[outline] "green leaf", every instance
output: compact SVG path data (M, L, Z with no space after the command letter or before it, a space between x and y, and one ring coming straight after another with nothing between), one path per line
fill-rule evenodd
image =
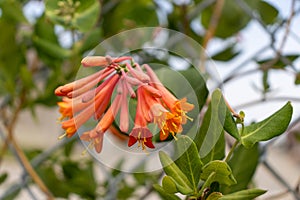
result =
M210 194L206 199L207 200L217 200L221 198L223 196L222 193L218 192L214 192Z
M217 89L216 91L215 89L214 96L215 94L216 98L220 98L220 103L219 101L218 107L219 113L218 111L220 123L224 125L223 126L224 130L228 133L233 137L238 140L240 140L240 137L239 132L237 128L236 123L229 109L226 104L225 100L221 92L221 90Z
M8 174L6 173L2 173L0 176L0 185L5 182L6 178L7 180Z
M178 190L175 182L172 177L168 176L164 176L162 182L162 186L166 192L173 194L174 193L178 192Z
M259 1L257 6L257 10L259 13L262 20L265 24L271 24L275 22L276 22L277 17L279 12L278 11L277 9L270 4L264 1Z
M199 150L201 159L204 164L212 160L218 159L222 159L225 155L225 141L223 127L224 119L221 125L219 117L219 112L224 112L225 114L226 109L218 110L220 109L219 104L221 100L220 92L217 90L212 94L212 98L204 117L201 126L194 139L195 144Z
M255 172L257 166L259 162L260 154L259 147L258 143L251 148L246 148L242 145L236 148L231 159L229 160L228 164L231 168L234 176L238 184L229 187L227 186L221 187L221 191L225 194L226 194L242 190L247 189L248 186Z
M36 35L34 38L33 36L33 41L37 48L50 56L57 59L65 59L71 56L71 51L67 49L62 48L62 47L57 44L51 42L51 41L37 37Z
M157 184L154 184L153 186L154 188L159 194L163 199L174 200L181 200L179 197L173 194L171 194L165 191L164 188Z
M74 1L72 0L68 1L56 0L48 0L45 2L46 10L46 14L49 19L54 22L64 26L70 29L77 29L83 32L89 31L96 23L100 14L100 6L99 1L95 0L78 0Z
M20 75L22 82L25 88L26 87L28 89L29 89L35 86L33 80L34 80L32 76L32 73L28 70L27 66L24 65L20 67Z
M300 73L297 73L295 77L295 79L294 83L297 85L299 85L300 83Z
M293 109L290 102L289 102L285 105L279 110L269 117L262 121L245 127L243 132L242 135L241 140L243 145L248 148L253 146L256 142L268 140L281 134L286 130L291 120Z
M247 189L249 190L244 190L240 191L230 194L225 195L218 200L251 200L265 193L266 191L267 190L255 189Z
M178 71L186 78L186 79L189 83L191 86L197 97L198 102L199 110L201 110L205 103L208 95L208 89L206 85L206 82L203 76L196 68L192 67L188 68L190 69ZM185 92L185 96L187 96L191 95L189 92L188 94L186 90ZM182 91L182 88L181 89Z
M142 0L138 1L132 0L123 0L118 2L116 5L103 15L103 28L105 37L111 36L121 31L139 27L154 27L158 25L158 19L153 1L149 0Z
M230 168L226 162L218 160L214 160L206 164L202 169L201 179L203 180L207 180L209 176L213 173L214 173L213 177L210 179L210 183L215 182L219 182L217 183L224 184L230 186L235 184L237 183L234 177Z
M273 60L278 58L274 57L271 58L270 58L259 60L257 62L260 66L261 64L261 68L264 69L264 68L263 64L272 63L272 64L271 68L274 69L282 69L286 67L288 65L280 59L279 59L274 63L273 64ZM289 61L292 63L294 61L299 57L299 54L289 54L285 55L281 55L284 57Z
M241 51L237 51L234 49L235 45L236 44L231 44L229 45L220 51L215 54L211 57L213 60L220 61L224 61L222 62L228 61L232 59L241 53L239 52Z
M28 23L28 22L23 13L22 9L22 5L19 1L13 0L9 0L11 1L0 1L1 15L2 18L5 18L11 21L11 22L18 23Z
M192 185L186 176L180 169L172 160L167 154L161 151L159 153L160 160L162 165L165 172L168 176L172 177L178 189L178 191L182 193L183 194L189 194L193 193L193 187Z
M197 149L196 145L190 137L183 135L177 138L179 139L175 142L176 146L175 153L176 157L180 156L175 162L176 164L186 176L192 184L195 192L196 193L200 179L201 169L203 164L202 163L200 159L199 153Z
M235 1L229 0L225 0L220 19L218 22L218 25L215 34L215 36L223 38L226 38L232 36L246 27L249 22L250 22L251 18L250 16L245 14L245 12ZM203 11L201 17L201 21L204 27L207 29L210 23L213 14L213 10L215 5L215 3L208 8ZM253 0L249 1L245 2L245 3L254 5L257 4L258 0Z
M102 34L102 30L99 28L95 28L97 29L92 30L86 34L83 40L79 42L82 43L79 48L80 48L79 52L82 53L86 52L87 51L96 47L100 42Z

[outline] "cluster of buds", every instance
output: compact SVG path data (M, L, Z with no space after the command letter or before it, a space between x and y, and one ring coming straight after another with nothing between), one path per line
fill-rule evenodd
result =
M85 67L89 67L100 66L102 70L83 78L59 87L55 90L55 94L62 97L62 101L58 103L61 115L60 122L66 133L59 138L66 136L70 137L74 135L80 127L93 117L99 122L93 129L83 133L80 138L85 141L89 141L98 153L101 152L104 134L112 125L119 111L120 115L119 129L125 133L129 133L128 147L137 143L144 150L146 147L151 148L155 148L152 142L153 135L148 126L149 123L154 123L160 128L160 140L163 141L167 139L170 134L176 139L176 134L182 132L182 125L186 123L189 118L186 113L193 109L194 105L187 102L187 98L177 99L169 90L165 88L149 65L145 64L141 66L134 61L132 57L127 56L116 58L112 58L108 56L90 56L84 58L80 63ZM137 99L133 130L129 130L129 114L128 97ZM116 95L113 94L116 88Z

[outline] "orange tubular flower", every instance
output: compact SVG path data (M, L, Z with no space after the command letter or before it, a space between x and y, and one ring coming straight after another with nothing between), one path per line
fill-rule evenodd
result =
M82 140L91 142L90 145L94 146L96 151L96 152L100 153L102 149L103 143L103 138L104 134L109 128L112 124L119 109L121 104L120 102L121 98L121 94L118 94L109 108L100 121L94 129L90 131L88 131L82 134L82 136L80 137Z
M187 119L192 120L192 119L187 116L186 113L190 111L194 108L193 104L188 103L186 98L179 100L164 87L156 75L153 71L148 65L144 65L145 68L149 76L151 81L151 85L152 85L158 90L161 92L162 98L163 103L170 109L171 113L172 114L168 113L165 122L161 128L160 137L161 140L164 140L168 138L170 132L172 134L175 139L176 132L177 133L183 132L182 131L182 124L186 124L187 120Z

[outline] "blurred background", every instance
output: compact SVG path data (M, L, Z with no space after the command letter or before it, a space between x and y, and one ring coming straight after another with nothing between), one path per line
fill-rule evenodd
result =
M300 32L299 28L300 18L300 0L277 1L273 0L262 1L258 0L93 0L0 0L0 169L0 199L46 199L49 193L60 199L160 199L151 186L159 177L159 173L129 174L105 167L94 161L90 155L80 156L84 148L76 139L58 141L57 137L63 133L57 120L59 115L56 103L59 99L54 94L54 89L75 79L82 58L104 40L122 31L140 27L163 27L183 33L201 45L207 51L196 52L200 61L199 67L200 71L214 76L214 84L210 89L220 87L228 101L235 110L243 110L246 114L246 124L263 119L279 108L287 101L291 101L294 108L293 119L286 133L270 142L262 143L257 168L250 184L269 191L259 199L300 199L300 89ZM214 61L214 73L210 73L211 69L205 63Z

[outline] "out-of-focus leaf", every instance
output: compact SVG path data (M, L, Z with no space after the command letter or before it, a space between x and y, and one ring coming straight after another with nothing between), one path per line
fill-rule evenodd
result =
M222 110L219 110L219 105L221 98L218 91L216 91L212 94L212 98L204 117L201 126L194 139L196 145L199 150L201 159L204 164L212 160L218 159L222 159L225 155L225 141L223 127L224 126L220 123L224 123L225 119L223 119L223 122L220 122L219 116L219 112L226 112L226 108L222 108Z
M100 6L99 1L95 0L79 0L73 1L51 0L47 0L45 4L46 6L46 15L55 23L61 24L67 28L73 29L77 29L83 32L89 31L96 23L98 19L100 12Z
M225 195L218 200L251 200L265 193L267 191L265 190L257 189L253 188L255 189L251 189L239 191L234 193Z
M28 23L28 22L24 15L23 16L22 6L20 2L15 0L11 0L7 1L0 1L0 5L2 16L0 17L5 18L16 23ZM2 28L1 30L3 30Z
M271 24L275 22L278 15L278 11L275 7L268 3L264 1L259 1L257 7L257 9L263 22L266 24Z
M130 199L131 196L132 198L133 193L137 190L134 187L130 186L129 185L125 183L121 183L121 185L118 185L119 191L118 189L117 199L121 200L125 200Z
M215 36L223 38L226 38L232 36L247 26L251 19L250 16L246 15L244 10L234 1L230 0L225 0L221 15L215 34ZM202 12L201 19L203 26L207 29L208 27L213 14L213 9L215 4L213 4ZM252 7L256 7L256 6L259 1L257 0L252 0L250 1L244 1Z
M80 47L80 52L83 53L93 48L100 43L101 36L102 34L102 30L99 28L97 28L87 33L82 42L81 40L80 43L82 43Z
M54 28L54 24L51 23L45 16L46 15L42 15L41 17L37 19L36 23L34 25L34 35L38 37L49 41L50 42L57 44L59 44L58 41L57 36L55 33Z
M258 143L251 148L248 149L241 145L237 148L236 148L232 157L229 161L228 164L231 168L234 176L237 182L237 184L229 187L227 186L222 187L221 191L225 194L226 194L246 189L252 179L253 176L259 161L260 151L259 153L259 148Z
M16 40L17 30L17 26L13 22L1 17L0 20L0 28L1 32L0 43L1 48L0 49L0 78L1 84L0 89L0 93L5 94L9 94L13 97L18 93L16 81L19 77L20 67L25 64L24 49Z
M297 73L295 77L295 79L294 83L297 85L299 85L300 83L300 73Z
M6 178L7 180L8 174L6 173L2 173L0 176L0 186L4 181L5 183Z
M29 89L35 86L33 80L32 74L28 69L27 67L23 65L23 66L20 67L20 75L22 82L25 88L26 87L28 89Z
M167 154L161 151L159 153L159 157L164 170L167 175L173 178L174 181L179 192L180 192L183 194L189 194L193 193L193 187L191 183L187 177L186 176L172 160Z
M251 147L256 143L260 141L265 141L277 136L283 133L287 128L290 122L292 116L293 110L293 109L290 102L289 102L285 105L279 110L261 122L255 123L245 127L241 137L242 144L247 148Z
M181 200L179 197L174 194L171 194L164 190L165 189L158 184L154 184L153 186L154 188L159 194L163 199L174 200Z
M183 135L177 138L179 139L176 142L176 154L175 152L176 157L180 156L175 162L176 164L187 177L189 179L193 186L194 191L197 191L198 185L199 184L202 165L203 165L200 159L199 153L197 149L196 144L187 136Z
M274 64L273 61L273 60L277 58L268 58L266 59L258 60L257 63L264 69L263 63L264 64L272 63L273 65L270 67L273 69L282 69L286 67L288 65L282 61L283 60L278 59ZM298 54L289 54L287 55L283 55L283 57L284 57L290 61L291 63L297 59L300 55Z
M44 39L37 37L33 37L33 41L34 43L37 47L39 49L50 56L57 59L65 59L71 56L71 51L67 49L62 48L62 47L57 44L53 43L52 42L45 39Z
M217 183L224 184L230 186L236 184L236 181L234 177L230 168L226 162L218 160L215 160L208 163L204 166L203 165L201 177L202 180L206 180L210 177L213 172L214 174L210 179L210 183L215 182L219 182Z
M211 57L213 60L220 61L224 61L222 62L228 61L232 59L241 53L240 51L236 51L235 48L234 50L235 44L231 44L215 54Z
M118 4L103 16L104 22L103 20L103 25L104 35L107 37L117 33L121 31L143 26L144 27L153 27L158 25L158 19L153 1L149 0L142 0L138 1L132 0L123 0L118 2Z

